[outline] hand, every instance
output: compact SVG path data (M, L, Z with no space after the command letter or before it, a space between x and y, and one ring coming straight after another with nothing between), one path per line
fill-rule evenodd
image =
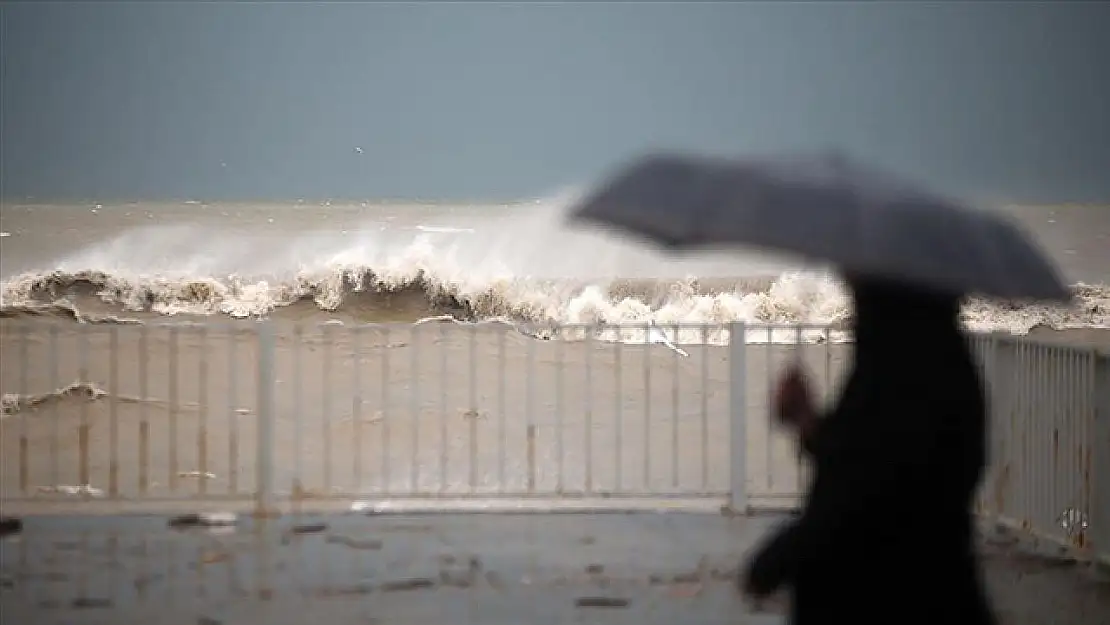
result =
M806 430L811 426L816 417L809 390L809 386L804 373L797 366L791 366L780 379L774 400L773 408L778 420L782 425L800 430Z

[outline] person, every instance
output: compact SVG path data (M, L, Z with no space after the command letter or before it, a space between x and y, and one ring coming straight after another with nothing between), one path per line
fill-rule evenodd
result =
M767 541L750 560L739 581L745 594L759 601L786 587L792 591L790 621L796 625L843 622L868 623L993 625L996 621L985 595L975 550L973 500L986 465L986 403L978 369L958 324L959 298L851 276L848 281L856 305L854 363L837 405L824 417L817 416L800 370L789 370L779 385L775 408L780 421L797 429L803 448L813 461L816 473L801 513Z

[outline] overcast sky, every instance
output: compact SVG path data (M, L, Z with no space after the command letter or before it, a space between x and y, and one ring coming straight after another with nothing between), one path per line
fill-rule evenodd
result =
M498 199L539 196L591 178L648 147L728 152L841 148L950 190L996 198L1027 200L1110 200L1110 3L895 2L599 4L315 3L5 2L2 6L1 180L4 197L159 198L383 198Z

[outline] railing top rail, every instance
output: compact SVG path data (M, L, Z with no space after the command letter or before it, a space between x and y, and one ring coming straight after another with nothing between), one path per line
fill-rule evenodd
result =
M605 322L590 323L574 322L515 321L504 319L467 320L448 317L430 317L411 322L355 322L339 320L306 323L265 318L179 320L84 324L76 324L66 319L52 319L39 317L32 320L11 320L9 324L16 327L40 327L54 325L60 327L104 332L116 328L143 328L176 329L219 328L243 330L255 325L267 324L306 328L323 328L340 327L346 329L392 329L442 325L455 325L478 328L483 327L566 329L644 329L649 328L674 329L727 328L738 323L750 329L801 329L806 330L834 328L827 324L756 324L741 322L661 322L654 321L609 323Z
M290 327L299 331L343 328L343 332L358 331L410 331L414 328L449 324L474 329L496 328L523 331L642 330L654 328L659 330L726 329L740 324L748 332L775 331L813 332L821 331L846 333L850 339L850 328L838 323L715 322L691 322L627 321L612 323L517 321L506 319L463 320L447 316L434 316L411 322L367 322L336 320L304 323L296 320L284 320L265 317L235 319L219 318L151 320L74 324L71 319L42 317L24 319L8 318L5 325L16 333L34 328L61 329L68 333L81 332L100 334L122 331L164 330L195 331L203 329L232 332L249 332L258 325ZM993 341L998 343L1089 354L1095 357L1110 356L1110 347L1074 344L1041 337L994 332L968 330L965 336L974 341Z
M1093 345L1073 344L1039 337L995 332L968 332L968 336L977 339L984 339L996 341L1000 343L1014 345L1019 344L1038 348L1053 349L1098 355L1110 355L1110 347L1102 347Z

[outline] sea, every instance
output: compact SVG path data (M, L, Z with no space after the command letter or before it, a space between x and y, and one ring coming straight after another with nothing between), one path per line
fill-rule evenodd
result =
M0 315L7 318L53 316L86 323L124 323L200 317L293 319L304 322L412 322L445 315L462 322L499 321L512 324L716 324L740 321L756 324L800 324L842 327L851 314L851 304L834 272L793 259L741 251L676 258L631 241L566 225L567 196L505 203L350 201L215 202L206 200L43 203L33 201L5 202L0 210ZM969 330L1017 334L1062 332L1085 337L1110 326L1110 207L1082 205L1000 207L1034 237L1073 285L1075 300L1070 307L968 299L962 317ZM766 340L792 342L796 335L783 332Z

